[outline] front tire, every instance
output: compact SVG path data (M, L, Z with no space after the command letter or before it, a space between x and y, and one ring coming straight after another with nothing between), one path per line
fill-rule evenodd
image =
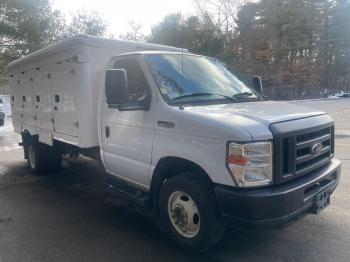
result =
M176 241L179 245L190 252L199 253L205 252L217 244L221 239L225 229L223 220L211 188L208 184L198 179L198 174L187 172L174 177L167 180L163 185L160 192L159 201L160 218L164 225L166 230Z

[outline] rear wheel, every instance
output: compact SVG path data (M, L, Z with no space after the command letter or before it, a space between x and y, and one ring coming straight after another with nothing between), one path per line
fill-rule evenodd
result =
M62 155L58 152L52 147L36 141L32 141L28 143L26 150L27 150L27 157L29 168L32 173L36 175L42 175L55 170L59 169L61 166Z
M37 153L35 152L36 150L34 149L34 145L31 144L29 147L28 152L28 163L32 171L36 169L37 165Z
M182 247L189 251L197 253L205 252L220 241L224 232L224 224L221 215L210 186L198 179L198 175L193 173L184 173L167 180L163 185L160 192L159 201L160 217L167 231L177 242Z

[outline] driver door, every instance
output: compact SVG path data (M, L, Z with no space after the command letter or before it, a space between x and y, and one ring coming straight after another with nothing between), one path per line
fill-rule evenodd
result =
M145 187L149 186L149 178L148 174L151 163L152 146L154 137L154 131L155 115L154 111L155 107L151 105L148 110L140 106L146 99L150 99L152 93L138 59L134 57L128 57L116 61L114 65L114 69L125 69L127 76L127 84L129 91L129 95L127 103L118 107L109 107L105 101L103 104L101 114L101 130L103 151L104 163L108 172L126 180L128 180Z

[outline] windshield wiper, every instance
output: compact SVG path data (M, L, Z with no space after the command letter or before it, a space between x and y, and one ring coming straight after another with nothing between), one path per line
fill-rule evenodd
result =
M232 96L239 99L240 98L245 98L253 96L255 94L248 92L245 92L241 93L235 94Z
M220 94L213 93L195 92L196 93L187 94L176 97L172 99L172 101L179 100L185 98L195 97L206 96L219 96L224 98L230 101L234 101L238 100L234 97L232 97Z

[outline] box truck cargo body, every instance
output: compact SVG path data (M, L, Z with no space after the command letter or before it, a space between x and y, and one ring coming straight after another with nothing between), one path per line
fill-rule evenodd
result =
M183 247L194 252L204 252L218 243L228 225L249 229L281 227L297 220L308 213L318 214L329 205L331 195L339 183L341 164L334 156L334 123L331 117L322 111L296 105L295 103L270 101L263 95L261 77L253 77L251 84L239 78L217 59L193 54L184 49L158 45L104 39L88 36L76 36L12 62L8 68L13 124L16 132L21 134L25 158L33 174L44 174L60 168L62 155L72 155L83 154L102 162L109 177L111 187L150 210L162 230L169 234Z
M132 52L151 50L173 51L182 52L182 49L164 46L120 41L83 36L78 36L59 43L52 47L46 48L14 62L9 65L10 83L13 102L13 123L16 131L20 132L27 128L33 134L38 133L41 141L48 144L52 144L52 140L55 139L84 148L94 147L99 145L97 129L97 118L100 88L105 76L105 70L106 64L111 57Z

